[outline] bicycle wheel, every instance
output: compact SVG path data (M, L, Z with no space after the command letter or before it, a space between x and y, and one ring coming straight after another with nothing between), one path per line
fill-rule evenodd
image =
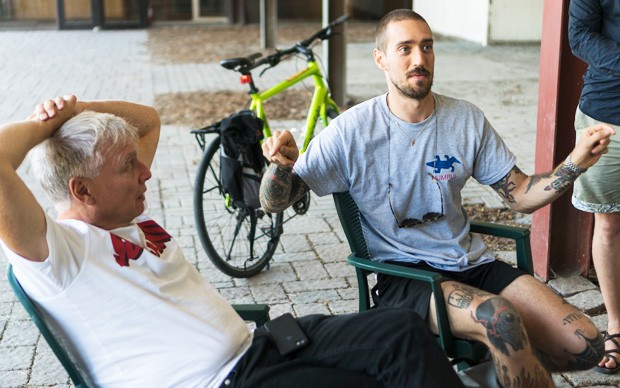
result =
M240 206L234 201L227 199L221 188L220 179L220 155L219 151L220 137L218 136L209 145L204 152L196 175L194 191L194 215L200 241L208 256L215 266L224 273L232 277L243 278L251 277L259 273L269 262L277 246L282 229L282 213L272 214L266 213L261 209L250 209L244 206Z

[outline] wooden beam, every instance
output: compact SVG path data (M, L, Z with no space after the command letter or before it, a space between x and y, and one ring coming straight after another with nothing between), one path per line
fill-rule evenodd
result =
M572 55L568 42L567 26L569 0L544 0L543 27L541 42L538 110L535 165L536 174L550 171L565 159L575 145L574 116L579 97L585 64ZM593 221L592 215L577 211L571 204L572 188L555 202L535 212L533 216L531 239L536 274L546 280L553 273L559 276L571 276L586 272L589 268L591 240Z
M346 28L346 22L334 28L336 33L331 39L324 42L326 48L324 52L327 59L327 74L332 98L340 106L345 106L347 102L346 91L346 38L345 34ZM330 22L345 14L345 0L323 0L323 25L327 25Z
M263 49L268 48L276 48L277 16L277 0L260 0L260 19L261 41L261 46Z

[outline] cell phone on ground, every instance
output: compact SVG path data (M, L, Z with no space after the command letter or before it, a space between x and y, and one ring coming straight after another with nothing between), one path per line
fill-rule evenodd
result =
M296 319L289 313L287 313L265 323L264 327L271 336L271 337L281 355L287 355L308 345L309 341Z

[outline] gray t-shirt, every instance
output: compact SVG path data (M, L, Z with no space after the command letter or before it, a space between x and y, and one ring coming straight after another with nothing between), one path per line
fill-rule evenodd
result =
M311 142L306 152L300 156L293 169L317 195L322 196L348 190L360 209L362 226L372 259L414 262L424 261L436 268L459 271L493 260L480 238L469 233L469 220L461 204L461 190L472 175L480 184L493 184L505 176L515 164L516 159L489 123L480 109L468 102L434 94L436 105L434 113L422 123L412 124L400 120L388 111L387 94L369 100L350 109L337 118ZM396 219L402 223L407 219L425 220L430 220L408 228L399 228Z

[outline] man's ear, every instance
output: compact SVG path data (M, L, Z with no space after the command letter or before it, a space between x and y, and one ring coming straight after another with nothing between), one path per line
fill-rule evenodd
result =
M383 70L387 70L387 66L385 64L385 57L384 53L380 50L376 48L373 51L373 57L376 65L379 69Z
M91 205L95 202L94 198L89 188L88 183L85 178L77 177L72 177L69 183L69 186L72 197L77 201L84 204Z

